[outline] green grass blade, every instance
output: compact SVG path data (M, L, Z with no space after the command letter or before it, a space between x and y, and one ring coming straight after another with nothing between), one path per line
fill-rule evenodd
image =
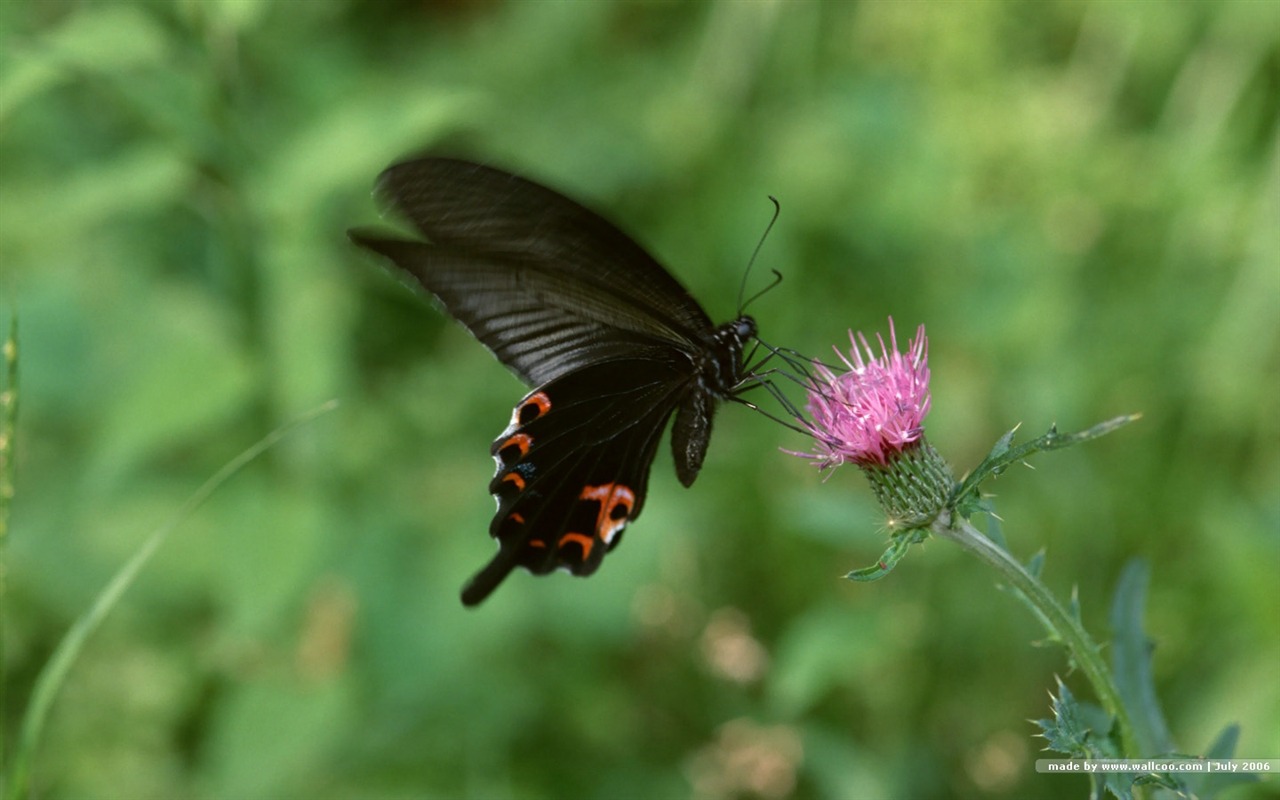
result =
M5 797L16 800L24 793L31 760L52 705L65 678L88 637L94 631L123 595L152 556L177 527L183 522L215 491L235 474L294 429L335 408L338 401L331 400L278 428L228 462L195 491L172 518L155 530L112 578L85 614L78 619L59 643L54 653L37 678L29 705L25 712L9 779L6 786Z
M5 381L0 391L0 548L7 539L9 512L14 493L14 442L18 402L18 371L17 314L13 313L10 320L9 332L3 347L3 356L5 363ZM0 581L3 577L4 571L0 570ZM0 593L4 583L0 582Z
M11 316L8 336L3 346L3 356L5 363L5 381L0 390L0 720L6 719L8 678L3 672L7 662L7 628L4 614L7 578L7 538L11 504L15 493L14 487L16 422L18 403L18 363L17 314L15 310ZM6 763L7 743L4 733L4 726L0 723L0 766Z

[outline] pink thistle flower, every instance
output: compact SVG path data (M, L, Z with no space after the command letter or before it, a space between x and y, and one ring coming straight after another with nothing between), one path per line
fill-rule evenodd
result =
M810 383L807 408L811 419L805 422L816 438L816 454L797 454L815 460L820 468L831 468L850 461L864 468L885 467L900 454L923 440L923 421L930 407L927 343L924 325L920 325L906 353L899 352L893 322L890 317L890 346L877 334L880 352L878 356L861 333L850 332L851 352L848 358L836 351L848 371L839 373L822 364L816 364Z

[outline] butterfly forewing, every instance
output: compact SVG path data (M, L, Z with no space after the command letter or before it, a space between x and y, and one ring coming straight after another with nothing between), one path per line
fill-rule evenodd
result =
M670 340L609 324L593 315L568 307L563 298L552 304L546 298L556 296L556 284L573 284L565 275L551 276L531 263L507 256L459 251L449 246L435 246L418 242L390 239L359 232L351 234L356 242L391 259L441 302L445 309L527 384L536 386L582 366L633 352L638 340L660 345Z
M543 186L499 170L465 161L434 158L405 162L389 168L379 178L377 191L387 203L402 213L434 244L453 246L464 252L514 257L568 277L562 288L592 287L617 297L622 297L647 310L649 320L680 330L688 339L711 327L710 319L685 288L632 239L607 220L574 201Z

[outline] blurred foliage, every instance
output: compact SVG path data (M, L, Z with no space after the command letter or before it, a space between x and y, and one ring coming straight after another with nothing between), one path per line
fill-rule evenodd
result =
M42 798L509 797L1082 797L1086 780L1035 774L1034 719L1046 716L1055 671L1084 695L1057 650L1030 647L1039 627L976 563L941 542L917 551L885 582L856 586L837 577L884 550L882 524L863 479L850 468L827 480L777 449L806 447L793 433L736 406L723 411L699 484L684 492L660 452L644 516L592 580L515 575L477 612L460 607L458 587L491 554L488 446L523 389L471 339L344 241L345 228L377 222L371 180L388 163L422 149L461 153L531 174L606 212L668 264L719 321L733 314L740 276L778 196L783 208L752 282L779 268L787 280L751 307L767 341L822 355L851 328L928 325L934 376L930 440L963 472L1010 426L1081 428L1124 412L1143 412L1140 424L999 478L997 503L1014 553L1048 549L1045 576L1064 596L1078 583L1086 623L1104 640L1109 592L1129 556L1150 560L1155 677L1178 748L1198 753L1227 722L1241 723L1240 756L1280 756L1280 414L1280 4L1272 2L640 3L323 0L319 1L0 2L0 315L21 314L23 392L5 598L5 743L10 743L38 668L112 573L220 464L282 422L335 396L343 406L288 439L227 486L169 542L85 650L51 716L33 776Z

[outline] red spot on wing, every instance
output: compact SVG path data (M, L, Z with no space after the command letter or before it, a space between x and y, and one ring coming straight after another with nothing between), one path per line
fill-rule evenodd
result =
M591 537L580 533L569 532L562 535L558 543L559 548L565 547L567 543L576 543L580 545L582 549L582 561L586 561L589 556L595 540Z
M543 392L536 392L524 400L518 410L521 424L525 424L541 416L551 409L551 399Z
M625 527L635 503L635 493L627 486L617 483L609 483L596 486L585 486L580 495L580 499L597 501L600 505L596 526L596 533L607 545Z
M505 475L502 479L503 482L510 482L515 486L517 491L523 491L526 485L524 478L516 472L512 472Z
M498 448L498 452L504 464L508 464L516 459L514 458L508 459L503 454L508 450L513 447L519 450L519 457L523 457L527 455L533 441L531 437L527 434L521 433L515 433L499 444Z
M517 404L513 410L508 430L516 430L542 416L551 409L551 400L545 392L538 391L529 395Z

